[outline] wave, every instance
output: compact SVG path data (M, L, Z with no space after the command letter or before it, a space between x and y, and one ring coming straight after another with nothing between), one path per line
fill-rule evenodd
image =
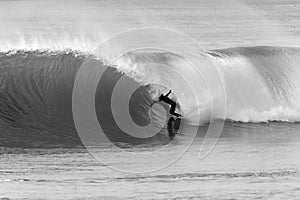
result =
M129 55L117 63L118 69L127 74L138 82L144 85L154 82L160 85L165 85L174 91L183 111L184 115L191 124L198 125L209 121L213 118L217 119L222 118L221 111L212 113L211 106L212 100L217 108L222 107L222 86L224 87L226 98L226 113L225 120L243 122L269 122L273 121L292 122L300 122L300 83L299 79L300 71L299 67L300 61L300 48L258 46L260 47L240 47L196 53L189 53L185 54L181 57L168 53L146 53ZM190 63L184 61L190 59L196 64L195 68L189 67ZM164 90L156 89L154 98ZM197 97L196 105L191 99L192 94ZM199 119L194 115L200 115L200 122L194 119ZM196 75L199 70L203 77ZM190 85L185 83L185 79L189 80ZM210 70L213 66L218 70ZM149 63L156 63L150 66ZM213 62L214 66L209 63Z
M37 147L63 144L72 146L81 144L75 128L72 112L72 94L75 77L80 66L84 60L91 57L91 55L84 55L73 52L44 52L36 51L30 52L18 51L0 54L1 77L0 100L0 123L1 131L0 138L2 146L24 146ZM132 80L116 69L112 67L106 66L99 60L98 65L105 70L96 93L96 109L98 119L103 129L107 135L112 141L138 143L144 142L143 139L134 138L128 135L118 128L113 118L112 112L110 108L111 96L115 85L121 77ZM141 87L133 96L130 102L131 113L137 124L141 125L146 124L149 120L145 106L150 104L147 87Z
M185 116L187 124L199 123L197 125L207 122L212 118L219 119L218 112L211 115L211 101L215 101L218 108L218 100L221 88L213 85L213 81L209 82L214 90L214 96L210 96L205 81L196 76L192 68L189 69L187 60L193 56L210 60L215 64L225 87L226 97L226 119L241 122L264 122L273 121L300 122L300 83L299 79L300 49L283 47L239 47L198 53L197 55L187 53L182 56L160 52L141 52L131 53L118 60L112 65L108 65L102 60L97 60L99 67L106 69L98 84L96 95L96 111L99 123L109 138L121 142L129 141L139 143L150 140L166 142L162 133L145 139L133 137L123 132L118 126L114 118L111 108L111 101L113 90L121 77L126 83L134 82L139 84L140 88L134 92L130 100L129 111L134 122L141 126L146 126L155 116L158 120L163 111L160 106L151 109L152 103L160 93L171 89L177 95L172 96L178 103ZM1 146L22 145L36 146L60 144L81 145L76 133L72 112L72 93L76 74L82 63L87 59L96 59L91 55L87 55L79 52L65 51L54 52L48 51L12 51L0 54L0 126L1 130L0 139ZM196 66L209 80L215 80L217 76L210 71L203 61ZM197 97L198 101L196 105L192 103L191 93ZM185 84L183 79L189 80L192 85ZM195 120L198 115L200 115L200 123Z
M300 118L300 106L299 102L300 94L300 82L299 80L300 70L299 66L300 62L300 48L270 47L240 47L215 51L219 56L213 56L215 60L222 70L222 76L225 83L227 98L227 119L244 122L265 122L272 121L299 122Z

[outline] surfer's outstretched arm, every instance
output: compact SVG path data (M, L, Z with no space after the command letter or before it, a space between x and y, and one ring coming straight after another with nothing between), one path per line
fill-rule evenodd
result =
M171 90L164 96L169 96L170 95L172 91Z

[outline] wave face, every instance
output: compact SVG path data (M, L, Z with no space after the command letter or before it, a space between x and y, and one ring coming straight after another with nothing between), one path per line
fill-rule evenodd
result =
M17 52L13 53L2 53L0 57L1 83L0 94L1 92L0 108L1 144L5 146L17 146L30 144L36 146L59 143L79 143L78 139L74 135L75 130L72 123L71 104L72 90L75 74L82 61L82 57L76 57L72 54L37 52Z
M70 53L58 52L28 52L21 51L13 53L2 53L0 56L1 84L0 93L0 125L1 129L0 140L0 146L22 146L35 147L59 145L82 145L76 131L73 119L72 110L72 94L75 77L78 70L83 61L91 56L87 55L81 55L74 52ZM128 83L134 80L126 76L115 68L104 65L101 61L97 61L97 66L106 69L99 83L96 93L96 113L101 126L111 141L139 143L154 139L153 138L143 139L138 139L131 137L118 128L113 118L112 112L110 108L111 96L115 85L122 76ZM130 113L136 123L142 126L149 123L150 119L148 113L151 100L148 92L149 88L142 86L135 92L130 100Z
M0 126L1 130L0 139L0 146L33 146L68 144L73 145L80 145L73 120L72 109L72 91L77 71L84 60L91 56L73 52L52 52L30 51L0 53ZM226 92L226 119L243 122L262 122L275 121L300 122L300 78L300 50L296 48L272 47L242 47L204 52L201 56L212 60L220 72ZM111 109L111 99L114 88L121 77L125 79L125 83L134 81L141 85L131 98L129 108L132 119L141 126L147 125L153 116L150 106L159 93L171 88L176 94L176 99L180 103L180 107L186 118L186 123L194 123L195 110L199 111L201 118L201 123L209 121L210 117L210 108L208 95L204 91L205 86L202 80L196 80L192 73L186 70L182 61L171 54L147 52L132 54L118 61L116 66L106 66L99 60L99 67L106 69L99 82L96 94L96 110L99 123L109 138L116 141L141 143L147 140L163 140L162 133L144 140L135 138L122 132L115 122ZM188 91L179 79L181 73L195 84L191 86L200 100L199 105L191 105ZM160 63L171 67L162 69L158 66L150 68L142 64L149 63ZM206 70L205 66L198 65L202 72ZM179 75L171 72L172 67L176 69ZM213 77L216 75L208 72L209 76ZM218 95L211 97L217 101ZM217 112L213 118L219 118Z

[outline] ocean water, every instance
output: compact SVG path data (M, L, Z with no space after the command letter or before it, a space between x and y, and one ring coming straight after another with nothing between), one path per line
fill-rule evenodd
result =
M22 149L1 149L1 196L13 199L123 199L244 199L298 199L300 191L299 184L299 125L293 125L277 123L267 124L226 124L222 136L214 150L204 159L199 159L197 153L201 144L200 137L183 157L164 169L152 173L138 174L125 173L113 170L102 164L84 150L80 148ZM157 162L164 162L163 158L158 157L156 161L145 159L143 163L131 162L112 162L111 166L121 169L138 165L153 165ZM105 149L113 161L118 159L120 153ZM184 145L185 140L180 140L170 148L175 150L180 145ZM137 152L146 150L141 146L129 150ZM172 152L168 153L172 156Z
M300 47L299 1L258 1L134 1L20 1L0 1L0 161L0 198L17 199L300 199L299 143L300 101ZM179 110L184 115L179 132L172 141L168 138L166 129L167 107L163 104L152 104L159 93L172 89L172 98L178 102ZM129 52L117 57L120 53L129 48ZM154 48L139 49L150 45ZM163 48L173 50L166 52Z

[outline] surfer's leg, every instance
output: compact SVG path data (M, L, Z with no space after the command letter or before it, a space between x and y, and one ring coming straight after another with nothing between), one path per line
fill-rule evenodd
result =
M181 115L177 113L175 113L176 105L177 105L175 102L171 104L170 113L171 114L177 117L180 117Z

